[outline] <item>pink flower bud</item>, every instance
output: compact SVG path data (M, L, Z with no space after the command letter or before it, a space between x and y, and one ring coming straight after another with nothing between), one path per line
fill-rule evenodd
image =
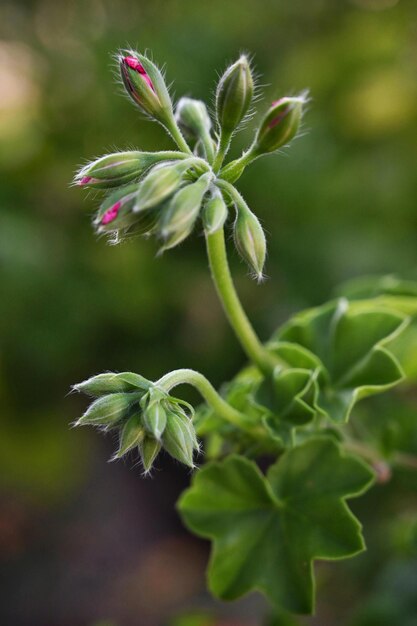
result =
M110 223L116 219L120 210L122 203L121 201L118 201L111 207L105 212L101 219L101 223L102 225L106 225Z
M92 181L92 177L88 176L83 176L78 182L79 185L82 186L87 184L91 182Z
M147 83L151 89L155 92L155 89L149 76L146 72L143 66L136 58L129 56L123 58L123 62L129 67L133 70L139 73Z
M172 103L162 74L156 65L148 58L144 55L132 50L124 50L118 57L119 66L122 80L126 90L131 99L149 116L165 124L173 119Z

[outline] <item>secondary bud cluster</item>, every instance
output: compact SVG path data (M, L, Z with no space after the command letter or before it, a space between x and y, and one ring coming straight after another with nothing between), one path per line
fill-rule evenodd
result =
M91 425L106 431L117 430L119 434L119 446L112 460L118 459L136 448L140 456L145 472L149 472L159 451L164 448L172 457L190 467L194 467L193 456L199 448L192 420L193 412L192 407L179 399L171 397L165 391L144 378L131 372L115 374L111 373L99 374L73 387L77 391L81 391L95 398L81 418L76 422L74 426Z
M118 234L118 238L134 233L150 235L154 233L163 240L163 249L172 248L187 237L192 230L199 214L205 194L209 189L212 177L209 171L200 175L199 161L192 158L165 162L151 168L140 182L121 187L104 200L94 220L94 224L98 233Z
M206 237L212 236L224 227L230 213L229 208L235 206L237 216L233 227L235 245L255 276L261 277L266 254L265 236L257 218L243 201L236 203L231 193L225 192L224 183L234 183L250 162L263 155L273 153L291 141L298 131L305 101L304 96L282 98L273 102L263 117L251 146L241 157L222 166L233 134L250 113L255 91L255 83L250 63L246 55L242 55L224 71L217 85L213 121L204 102L188 97L182 97L174 108L162 72L152 60L134 50L123 50L117 56L120 73L127 94L148 117L162 124L178 146L178 151L144 152L133 150L109 154L82 167L75 176L74 182L82 187L109 191L93 221L97 233L109 233L113 242L118 242L133 234L155 235L162 240L161 250L170 249L186 239L198 222L200 215Z

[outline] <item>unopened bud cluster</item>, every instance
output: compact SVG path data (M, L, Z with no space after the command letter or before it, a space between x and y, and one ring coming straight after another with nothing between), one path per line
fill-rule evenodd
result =
M168 393L140 375L130 372L100 374L74 386L74 390L83 392L95 399L75 425L80 426L86 425L95 426L105 431L117 431L119 436L119 447L111 460L119 459L129 452L137 450L141 459L145 472L149 472L159 452L163 449L176 459L189 467L194 467L193 457L199 446L192 421L193 409L189 404L179 399L171 397Z
M161 250L173 248L189 236L200 219L206 236L210 237L223 228L232 208L235 215L233 222L234 240L238 251L256 277L261 278L266 254L265 236L257 218L234 188L230 188L250 162L265 154L273 153L289 143L298 132L305 101L304 96L282 98L273 102L262 118L252 143L240 158L222 165L233 134L250 115L255 89L253 73L247 57L243 55L226 69L217 84L215 102L215 119L212 119L204 102L187 97L182 97L174 107L163 74L156 64L146 56L133 50L124 50L116 56L123 84L130 98L145 115L161 124L177 144L178 150L157 152L125 151L107 155L81 168L73 181L82 187L109 191L93 221L97 233L108 233L115 242L131 234L155 235L162 241Z

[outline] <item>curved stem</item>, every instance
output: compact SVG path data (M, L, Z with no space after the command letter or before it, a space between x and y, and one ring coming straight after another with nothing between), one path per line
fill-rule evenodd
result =
M236 410L223 399L204 375L192 369L179 369L168 373L154 383L168 392L173 388L181 384L189 384L196 388L207 403L217 414L227 421L235 426L253 434L257 433L257 427L245 417L245 415Z
M212 234L206 234L207 250L212 277L227 317L236 335L247 355L263 372L269 374L279 362L274 356L267 351L260 341L247 317L236 292L230 272L226 251L223 228Z

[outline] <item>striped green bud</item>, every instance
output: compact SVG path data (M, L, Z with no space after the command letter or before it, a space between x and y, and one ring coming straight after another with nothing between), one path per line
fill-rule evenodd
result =
M143 441L146 435L145 430L142 425L140 412L133 414L126 422L121 432L119 442L119 446L118 450L111 460L119 459Z
M204 227L206 234L210 235L222 228L228 216L228 212L226 204L220 191L216 188L213 192L211 197L207 201L204 207L202 215Z
M76 422L75 426L82 426L87 425L113 427L126 417L134 403L138 401L140 397L140 393L114 393L100 397L92 403L82 417Z
M176 238L184 233L186 237L193 227L199 213L204 196L208 189L212 178L212 174L208 172L200 177L197 181L186 186L177 192L170 202L164 214L162 223L161 232L162 237L166 240L166 246L172 247L172 240L170 245L169 238L173 237Z
M166 393L157 388L153 387L148 392L141 400L141 406L143 411L142 422L147 432L157 440L160 440L166 426L167 418L164 403L168 397Z
M172 104L167 87L162 74L158 67L149 59L145 56L133 50L123 51L118 55L119 67L123 83L128 94L144 113L164 124L173 119Z
M74 179L74 183L84 187L93 188L101 188L106 189L123 185L136 179L142 175L144 171L156 164L164 161L184 158L185 154L173 151L151 152L127 151L106 155L88 164L79 170Z
M73 386L73 389L79 392L82 392L88 395L97 397L112 393L141 391L145 393L150 387L152 383L143 377L132 372L127 372L117 373L107 372L92 377L80 383Z
M231 134L241 122L248 112L253 97L254 85L249 62L246 56L242 55L235 63L228 67L222 76L218 84L216 92L216 114L220 129L227 134Z
M194 159L187 159L178 163L160 166L157 166L150 171L139 186L135 200L134 211L139 212L158 205L170 196L182 183L184 173L193 165Z
M163 447L170 455L179 461L190 467L194 467L193 458L194 451L198 449L198 444L196 438L194 427L189 417L186 416L184 412L177 408L174 408L167 413L167 422L163 437Z
M150 471L152 467L156 457L160 451L162 446L157 440L150 436L146 435L143 440L138 446L141 459L143 465L146 473Z
M266 241L263 229L257 217L251 211L246 205L238 207L237 216L234 225L234 239L236 247L241 256L247 263L258 279L261 280L266 254Z
M251 153L257 155L273 152L277 150L291 141L298 131L301 120L303 106L306 100L303 95L298 97L285 97L272 103L271 107L266 114L257 132Z

